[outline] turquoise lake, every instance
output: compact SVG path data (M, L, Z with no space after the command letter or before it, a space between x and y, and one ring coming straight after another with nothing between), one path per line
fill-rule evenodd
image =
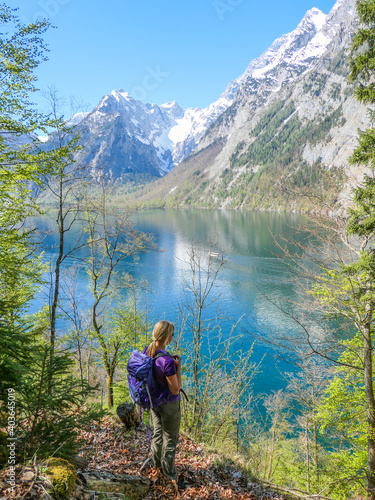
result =
M147 280L150 290L148 305L150 309L149 315L152 320L165 319L177 322L178 314L177 307L184 289L184 279L187 275L188 267L186 263L187 253L193 241L201 246L208 256L208 238L215 239L228 261L218 276L221 312L228 317L221 326L229 331L231 324L243 316L238 332L242 334L242 349L247 350L254 344L253 361L258 362L263 358L261 369L254 382L254 392L258 394L269 393L285 387L286 383L282 373L295 371L294 359L277 348L254 339L260 335L271 339L285 333L295 336L301 335L296 325L271 303L272 300L297 299L295 286L290 279L290 270L278 256L280 252L273 238L297 239L303 237L294 229L304 222L303 217L296 214L222 210L170 210L139 212L134 217L134 223L139 230L153 234L156 243L163 251L140 255L137 264L131 260L122 263L116 279L120 281L122 273L130 273L136 281ZM53 262L56 255L57 237L54 233L54 220L44 217L37 221L39 229L52 231L44 242L44 260ZM79 293L89 301L88 283L85 270L79 262L69 258L63 265L67 270L75 266L77 270ZM46 291L38 295L36 306L47 300ZM67 240L67 249L72 244L78 233L71 232Z

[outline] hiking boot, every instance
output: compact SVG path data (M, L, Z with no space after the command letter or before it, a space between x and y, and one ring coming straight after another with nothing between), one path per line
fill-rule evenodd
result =
M172 480L172 483L176 492L177 495L178 493L178 491L181 490L185 490L189 485L185 483L182 479L177 479L179 480Z
M185 490L188 486L188 484L183 481L183 480L179 478L177 482L178 489L181 490Z

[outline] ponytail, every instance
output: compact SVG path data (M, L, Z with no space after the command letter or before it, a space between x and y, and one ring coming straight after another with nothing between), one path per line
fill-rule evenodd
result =
M151 344L149 346L147 350L147 355L151 357L155 357L154 356L156 352L156 343L154 339Z

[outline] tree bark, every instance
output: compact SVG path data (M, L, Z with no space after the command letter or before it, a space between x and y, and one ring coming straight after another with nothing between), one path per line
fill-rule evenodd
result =
M113 392L113 374L112 372L108 373L107 371L107 391L108 396L107 399L108 405L111 409L112 408L114 403Z
M196 414L198 405L199 385L199 363L200 359L201 339L201 330L202 326L201 322L202 312L202 306L201 297L199 297L198 308L198 314L196 334L193 333L194 354L193 369L194 386L193 395L192 425L195 426L195 434L197 430Z
M276 428L278 420L278 418L276 418L276 420L273 424L272 428L271 445L269 456L269 466L268 470L267 479L270 480L272 475L273 464L275 448L276 438Z
M112 408L114 400L113 399L113 384L114 368L111 367L111 363L109 357L108 350L105 344L103 337L100 332L101 328L97 322L97 306L99 301L97 298L92 310L92 321L94 330L97 338L102 348L102 356L103 362L107 375L107 402L109 407Z
M54 354L56 331L56 314L58 305L58 301L60 284L60 273L61 263L63 259L64 251L64 230L63 207L63 201L62 182L60 178L59 187L59 208L57 220L57 224L59 232L59 253L55 265L55 280L51 308L50 331L50 362L48 378L48 390L50 394L52 390L52 370Z
M84 383L83 366L82 351L81 344L79 338L79 334L77 331L77 343L78 357L79 365L80 377L81 385L82 399L84 399L83 395L84 391Z
M309 439L309 422L307 418L306 420L306 427L305 431L306 443L306 456L307 476L307 491L310 495L311 484L310 475L310 458Z
M367 443L368 445L368 476L367 480L368 494L369 499L375 500L375 403L373 383L372 351L371 326L369 322L365 327L363 334L364 334L364 374L366 398L368 407L367 411L368 433Z
M314 444L315 464L316 474L317 488L319 489L320 480L319 469L319 459L318 448L317 431L317 427L315 419L315 417L312 418L314 418L313 425L313 432Z

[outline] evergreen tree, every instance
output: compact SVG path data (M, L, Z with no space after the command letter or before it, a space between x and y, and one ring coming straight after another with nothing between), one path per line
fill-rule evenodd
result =
M353 291L363 307L358 312L356 324L362 337L364 386L366 396L368 432L367 437L368 459L368 489L370 497L375 499L375 403L373 373L373 354L374 330L373 326L375 299L375 249L373 240L375 233L375 181L374 177L375 161L375 128L370 128L365 131L361 131L357 146L351 158L351 164L359 164L369 169L369 173L365 173L362 184L354 189L354 205L350 212L350 217L347 230L350 235L360 238L361 243L358 261L347 267L344 271L349 276L355 277L355 287ZM362 103L375 104L374 68L375 64L375 0L357 0L357 10L359 17L359 28L354 36L352 46L352 54L350 63L351 71L350 77L352 81L358 81L356 92L357 99ZM374 116L373 110L369 110L370 116Z
M3 369L1 389L17 382L17 374L21 360L25 360L26 352L23 347L29 343L28 329L24 316L29 302L35 293L37 283L41 282L42 265L35 255L32 240L32 230L24 228L27 215L37 211L37 206L33 198L31 184L38 183L41 174L51 169L47 154L39 149L37 140L31 139L37 131L44 128L43 118L33 107L29 100L29 96L36 91L34 70L45 58L46 49L41 36L50 24L46 21L23 26L12 9L3 4L0 8L0 71L1 75L0 84L0 237L0 339L2 347L0 355L0 365Z
M52 445L59 454L67 453L77 445L75 428L80 426L80 406L83 391L86 395L91 388L82 385L70 375L72 369L71 362L65 353L57 352L53 356L53 347L46 342L48 327L44 311L32 318L28 313L30 302L34 297L39 285L43 283L43 266L37 252L34 230L27 225L28 216L41 213L35 195L38 186L44 187L43 181L46 177L59 175L62 168L69 162L75 146L74 141L57 149L47 150L37 137L41 132L48 133L54 122L37 111L30 100L33 93L37 91L34 71L40 63L46 59L46 48L42 36L49 27L49 21L23 25L14 11L2 3L0 10L0 245L0 429L7 428L7 389L12 388L15 394L17 405L18 442L24 444L25 456L31 456L37 449L45 455L49 453L48 447ZM1 446L5 436L0 432L0 464L6 463L6 447ZM55 379L49 391L45 383L51 376ZM90 416L90 412L85 410L85 418Z

